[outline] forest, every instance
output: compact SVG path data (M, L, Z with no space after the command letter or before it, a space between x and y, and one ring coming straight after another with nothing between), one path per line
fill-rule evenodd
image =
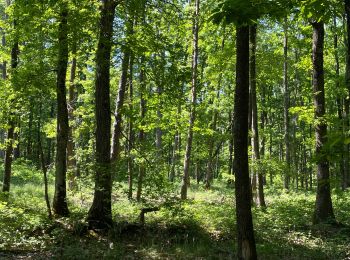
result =
M1 0L0 8L0 259L287 259L350 259L350 0L30 0Z

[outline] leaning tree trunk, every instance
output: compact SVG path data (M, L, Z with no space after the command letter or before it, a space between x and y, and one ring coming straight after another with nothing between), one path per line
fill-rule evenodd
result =
M99 25L100 29L99 38L96 55L96 70L95 93L96 142L96 164L94 197L92 205L88 213L87 219L91 228L98 228L107 229L111 227L112 223L111 198L112 184L112 179L110 165L111 144L110 146L111 134L110 93L110 64L113 29L113 23L116 5L116 2L112 0L102 0L101 15Z
M257 166L260 162L260 156L258 124L258 112L257 105L256 82L256 38L257 24L250 26L250 44L251 48L250 61L250 86L251 98L252 120L252 143L253 157ZM266 207L264 196L263 183L263 175L259 167L256 167L255 172L257 172L258 190L258 194L256 194L257 198L256 203L262 207Z
M323 57L324 39L324 26L323 22L312 22L313 30L313 48L312 52L313 72L313 87L314 95L315 115L316 125L315 124L316 141L317 177L317 191L316 202L313 220L313 223L317 224L317 223L329 221L329 220L334 221L335 217L334 216L331 197L329 173L329 163L327 159L327 155L325 154L324 147L327 141L327 125L325 121L325 102L324 79Z
M257 259L251 208L251 198L249 174L248 153L248 121L249 87L249 26L237 27L236 40L236 86L235 93L234 116L234 129L233 133L234 137L234 170L236 179L235 184L236 209L237 225L237 237L238 249L237 253L238 259Z
M68 27L67 20L68 14L67 5L64 4L61 8L59 29L58 32L58 53L57 76L57 133L56 160L55 187L55 191L53 203L53 210L56 215L61 216L67 216L69 212L67 204L66 191L66 176L67 168L66 159L67 153L66 151L67 147L69 130L67 102L66 97L66 78L68 59Z
M193 40L192 63L192 74L191 95L192 93L191 99L191 103L189 124L186 148L184 160L184 168L181 187L181 199L187 199L187 191L189 184L189 171L191 155L193 136L193 130L195 119L196 107L197 85L197 79L198 57L198 40L199 24L198 26L199 20L199 10L200 0L195 0L195 11L193 21Z

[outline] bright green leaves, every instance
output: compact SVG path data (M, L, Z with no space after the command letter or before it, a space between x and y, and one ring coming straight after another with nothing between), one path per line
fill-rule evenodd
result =
M212 18L215 23L220 23L222 20L226 23L233 23L239 26L252 24L256 22L260 18L264 16L279 17L283 16L291 9L292 5L291 1L287 0L279 0L275 1L267 0L225 0L218 3L212 14Z
M327 21L339 12L339 5L339 1L331 0L298 0L300 1L296 1L298 6L300 7L300 11L301 17L305 18L311 21L312 22L317 21L321 21L321 20L325 22Z

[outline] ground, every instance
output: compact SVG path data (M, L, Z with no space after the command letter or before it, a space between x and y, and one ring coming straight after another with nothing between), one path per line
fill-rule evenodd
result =
M234 191L222 181L216 181L211 190L205 190L202 185L191 184L188 202L181 202L173 198L166 203L153 201L151 205L160 204L161 210L146 214L144 226L139 223L140 208L150 206L127 200L123 185L116 183L113 195L113 209L115 225L108 233L97 231L87 230L84 220L92 197L92 189L87 187L68 193L71 217L51 220L47 218L42 185L39 180L32 179L24 181L19 179L11 186L12 192L8 203L0 203L0 259L235 259L235 229ZM323 225L313 226L311 222L315 196L314 191L292 191L288 193L272 187L266 187L267 210L253 207L254 223L259 259L350 259L350 192L333 190L334 211L339 225ZM50 184L50 198L54 189Z

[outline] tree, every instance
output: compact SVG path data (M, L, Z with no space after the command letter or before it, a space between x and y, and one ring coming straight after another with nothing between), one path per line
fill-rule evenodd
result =
M200 0L195 0L195 10L193 18L193 36L192 49L192 70L191 93L191 105L189 123L184 161L184 167L181 188L181 199L187 199L187 191L189 184L189 171L192 147L193 135L193 129L195 121L196 113L196 108L197 86L197 81L198 55L198 42L199 22Z
M15 116L13 112L10 112L8 121L8 125L6 147L4 162L4 170L3 183L2 192L8 193L10 191L11 175L12 171L13 151L14 139L16 123L15 122ZM17 36L15 36L15 40L11 49L11 68L14 74L18 64L18 60L19 46ZM3 68L3 79L6 80L7 78L6 63L4 63ZM16 19L13 23L14 30L16 30ZM11 4L10 1L6 1L6 5L8 6ZM11 80L12 85L14 85L14 79ZM5 36L3 36L4 44L5 46ZM12 103L15 100L11 100ZM8 196L8 194L5 195Z
M256 82L256 43L257 25L255 24L250 26L250 44L251 48L250 59L250 91L251 99L250 97L251 105L252 121L251 125L252 129L252 144L253 156L255 163L259 164L260 162L259 134L258 125L258 110L257 105ZM258 204L262 207L266 207L264 196L263 183L263 175L257 164L255 172L258 172L257 176L256 175L252 178L257 178L258 188L258 192L257 196L258 200Z
M117 3L113 0L103 0L101 7L101 15L99 25L99 39L96 54L96 68L95 91L95 107L96 129L96 154L95 187L93 203L88 213L87 219L90 227L106 229L112 225L111 196L112 182L110 164L110 153L111 149L110 142L111 133L110 96L110 62L112 42L114 13Z
M327 141L327 125L325 121L325 102L324 79L323 57L324 41L324 24L322 21L312 22L313 32L313 47L312 51L313 73L313 83L314 99L315 111L316 127L315 125L316 143L317 169L317 189L316 202L313 220L315 224L322 222L331 221L335 220L330 192L329 163L324 148Z
M60 7L60 21L58 33L58 46L57 79L57 86L56 90L57 94L57 135L56 158L55 191L53 205L54 213L59 216L67 216L69 212L67 204L66 191L67 153L68 133L69 135L68 115L66 93L66 79L68 59L69 52L68 49L68 22L67 24L68 10L67 3L63 3Z
M249 93L249 26L241 26L237 28L236 37L236 56L236 84L234 110L234 130L233 134L234 138L234 160L235 186L236 207L237 227L238 259L257 259L251 209L251 199L249 175L248 156L248 115Z

